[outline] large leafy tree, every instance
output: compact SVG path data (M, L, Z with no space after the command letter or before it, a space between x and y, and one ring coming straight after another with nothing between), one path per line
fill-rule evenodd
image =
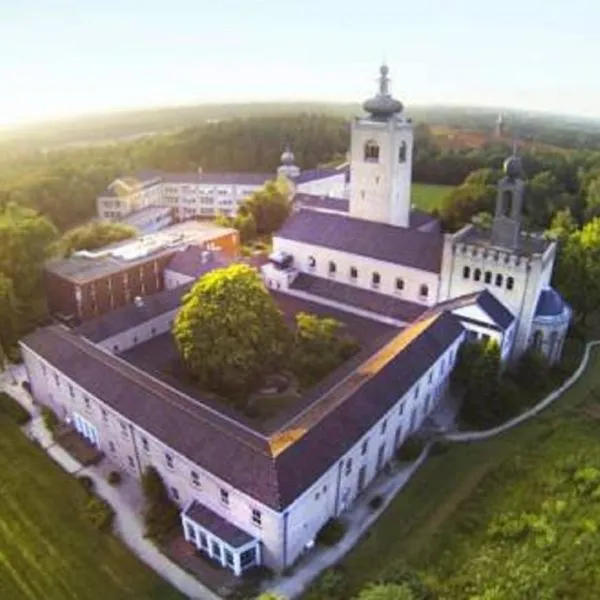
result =
M583 227L568 234L563 241L554 274L554 283L574 309L577 320L585 326L588 315L600 306L600 218L595 218Z
M190 371L203 387L236 399L241 398L259 385L265 376L281 367L287 356L291 341L291 335L280 312L256 271L245 265L238 264L213 271L202 277L187 295L174 323L173 333L180 352Z
M44 306L41 278L44 261L48 258L51 246L57 235L56 229L47 219L34 211L11 203L4 211L0 212L0 273L11 282L12 290L7 296L14 296L20 311L21 318L17 327L19 331L26 329L29 323L33 323L43 314ZM9 285L5 283L4 290Z
M294 371L303 385L310 385L323 377L355 353L358 349L358 345L355 340L345 333L341 323L331 318L320 318L314 315L306 313L297 313L296 319L295 339L292 362Z
M10 349L16 341L19 329L19 315L16 297L12 281L0 272L0 370L3 368L5 359Z
M244 205L249 213L253 216L256 227L256 233L260 235L270 234L279 229L289 215L291 208L289 197L289 191L283 181L268 181L264 187L258 190L245 201Z

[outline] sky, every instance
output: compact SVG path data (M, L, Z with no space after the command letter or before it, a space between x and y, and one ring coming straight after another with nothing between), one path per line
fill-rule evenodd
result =
M596 74L600 55L600 2L593 0L370 0L0 0L0 126L109 110L211 102L293 100L361 101L375 92L379 64L384 60L389 64L392 91L410 110L410 105L445 104L515 108L600 117L600 77Z

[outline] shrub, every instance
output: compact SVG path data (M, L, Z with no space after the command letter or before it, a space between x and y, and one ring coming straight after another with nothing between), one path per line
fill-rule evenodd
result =
M122 481L122 476L120 472L112 470L108 475L107 480L110 485L115 487L119 485Z
M338 568L328 568L322 574L312 585L309 589L306 595L306 600L344 600L348 598L346 577L343 571Z
M19 346L15 346L8 349L7 353L7 357L10 362L14 364L19 364L23 363L22 354Z
M4 392L0 392L0 412L4 414L19 426L26 424L31 418L30 413L23 407L10 395Z
M146 501L144 514L144 518L146 529L146 536L158 542L163 541L168 533L176 527L179 521L179 509L169 496L168 492L160 475L156 469L150 466L145 471L142 477L142 487Z
M386 583L392 583L400 585L407 585L416 600L434 600L436 597L435 593L421 580L420 576L401 559L392 562L388 563L386 567L380 572L379 579Z
M400 446L396 452L396 457L399 462L411 462L416 460L422 453L424 446L423 440L412 437L414 438L409 438Z
M380 495L375 495L369 502L369 507L373 510L378 510L383 504L384 498Z
M84 507L83 514L84 519L95 528L101 531L108 531L112 524L114 517L114 512L111 506L104 500L95 496L91 496L88 500Z
M326 546L332 546L338 543L344 536L346 531L346 527L342 521L333 517L321 528L317 534L316 539L317 543Z
M44 423L47 429L53 434L56 432L60 423L58 418L55 412L50 408L44 405L41 410L41 415Z
M84 489L89 493L93 493L94 489L94 482L92 478L86 475L78 476L78 480Z
M32 390L30 382L26 380L24 380L21 385L23 389L24 390L29 394L33 393L32 392Z

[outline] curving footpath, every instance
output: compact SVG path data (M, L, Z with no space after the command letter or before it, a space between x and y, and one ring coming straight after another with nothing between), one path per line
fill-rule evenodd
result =
M506 422L501 425L491 429L480 431L466 431L462 432L446 433L441 436L441 439L453 442L467 442L485 440L511 429L535 416L556 401L560 396L577 382L584 372L589 362L591 352L596 346L600 345L600 340L595 340L587 343L580 364L576 370L566 381L537 404L531 408Z

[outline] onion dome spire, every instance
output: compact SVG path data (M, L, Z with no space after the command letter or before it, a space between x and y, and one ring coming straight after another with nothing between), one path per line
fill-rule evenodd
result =
M388 120L403 110L403 104L392 96L389 90L389 67L384 63L380 68L379 86L379 90L377 94L363 103L363 109L370 114L373 119L382 120Z

